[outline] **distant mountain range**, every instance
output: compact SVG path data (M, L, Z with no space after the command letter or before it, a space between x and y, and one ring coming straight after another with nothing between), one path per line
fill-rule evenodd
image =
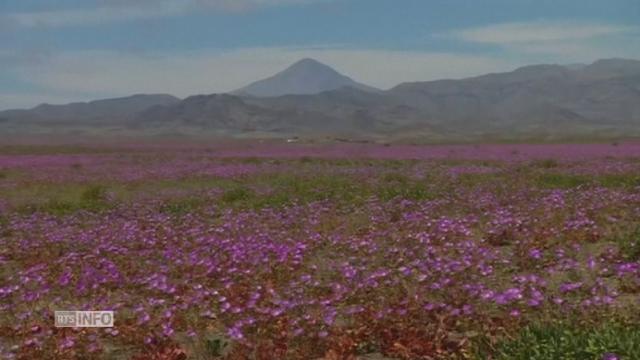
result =
M511 72L491 74L466 79L403 83L385 92L359 83L314 60L304 59L272 77L249 85L230 94L198 95L181 100L169 95L136 95L130 97L64 105L42 105L29 110L13 110L0 112L0 130L4 133L81 133L182 134L193 135L214 134L228 136L336 136L348 138L416 138L441 139L487 137L508 137L615 136L640 135L640 61L620 59L599 60L589 65L538 65L523 67Z
M180 99L171 95L163 94L140 94L127 97L99 100L88 102L81 102L62 105L55 105L43 104L29 110L11 110L0 112L0 120L11 120L26 123L38 123L42 125L75 124L97 125L102 124L119 124L134 120L136 114L153 106L160 105L168 106L179 103Z

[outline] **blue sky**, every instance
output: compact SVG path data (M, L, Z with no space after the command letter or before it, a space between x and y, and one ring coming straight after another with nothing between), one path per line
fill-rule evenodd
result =
M525 64L590 62L598 58L615 57L640 58L640 0L286 0L0 0L0 108L29 107L43 102L58 103L141 93L171 93L178 96L229 91L274 73L302 57L313 57L362 82L388 89L401 82L463 77L498 71L506 71Z

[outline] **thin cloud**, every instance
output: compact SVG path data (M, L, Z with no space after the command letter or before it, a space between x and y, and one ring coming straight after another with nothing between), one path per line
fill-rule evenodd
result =
M585 61L602 57L621 56L634 57L638 55L637 51L621 45L630 42L628 38L640 30L636 27L615 24L595 23L566 20L564 21L539 21L502 23L451 31L437 36L474 44L490 46L501 48L509 56L518 56L531 58L540 55L536 60L560 62L567 61Z
M326 0L188 0L184 1L172 0L134 0L130 1L116 0L103 0L94 8L56 10L36 12L12 13L0 15L0 23L4 27L24 27L28 28L43 27L66 27L104 24L158 18L178 16L198 11L244 12L264 7L303 4L307 4Z
M595 24L575 22L561 22L535 21L533 22L521 22L496 24L480 27L460 30L451 32L450 35L461 40L469 42L503 45L530 43L551 42L563 40L571 40L590 39L598 37L622 34L634 31L634 27L608 24Z
M162 3L162 5L151 7L120 7L108 6L91 9L79 9L36 12L24 13L12 13L4 16L7 23L17 27L25 27L29 28L40 27L60 27L71 26L94 25L116 22L120 22L178 15L185 10L180 6L173 7L168 3Z

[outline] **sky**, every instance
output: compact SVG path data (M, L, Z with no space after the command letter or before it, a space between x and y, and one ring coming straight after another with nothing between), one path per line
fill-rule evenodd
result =
M32 107L44 102L54 104L147 93L169 93L180 97L231 91L280 71L301 58L314 58L363 83L386 89L403 82L467 77L492 72L509 71L524 65L544 63L563 64L588 63L601 58L640 58L640 0L54 0L0 0L0 109Z

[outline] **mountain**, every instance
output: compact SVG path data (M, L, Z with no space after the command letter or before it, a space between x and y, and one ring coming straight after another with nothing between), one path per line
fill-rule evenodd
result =
M535 128L549 132L554 132L554 124L570 125L575 129L612 127L620 129L630 127L640 128L640 61L632 60L611 59L598 61L590 65L573 69L558 65L539 65L523 67L507 73L492 74L466 79L408 83L402 84L388 91L388 95L409 106L420 109L437 123L452 129L461 128L489 131L523 131Z
M406 106L396 99L381 92L370 92L350 87L342 88L313 95L287 95L279 97L265 98L244 98L246 103L265 108L278 110L282 112L295 110L298 114L305 114L305 116L317 118L321 116L332 121L334 132L367 135L384 133L389 134L402 130L407 126L411 126L417 123L422 123L423 127L430 127L423 120L421 112L417 109Z
M359 86L342 86L317 93L274 96L269 97L225 94L199 95L180 100L166 95L140 95L132 97L58 106L45 105L29 110L0 112L0 130L6 133L36 131L90 131L101 126L141 135L152 134L221 134L225 136L284 136L297 135L320 136L329 135L350 138L419 138L445 141L459 139L537 137L556 138L582 136L640 136L640 60L606 59L586 65L535 65L522 67L509 72L488 74L471 78L404 83L385 91L375 91ZM299 63L302 68L318 66L311 59ZM293 73L307 73L294 69Z
M137 113L156 105L169 105L177 103L181 100L171 95L163 94L139 94L126 97L74 103L63 105L58 105L42 104L29 110L9 110L0 112L0 118L9 119L13 121L30 122L69 123L75 123L79 122L96 124L103 123L111 124L123 122L131 118Z
M628 59L617 59L605 59L599 60L590 65L583 67L579 73L586 79L608 79L640 75L640 61Z
M339 73L330 67L315 60L311 59L302 59L283 71L269 78L255 82L232 93L235 95L261 97L273 97L287 95L317 94L326 91L334 90L343 87L351 87L367 91L375 92L379 90L369 86L356 82L350 78Z
M259 104L251 103L240 97L226 94L192 96L174 105L154 106L140 113L131 124L131 128L136 129L162 128L166 131L187 132L195 129L199 132L240 133L258 132L285 135L292 135L304 133L327 134L345 131L348 127L344 119L330 116L325 114L321 111L317 112L285 106L280 107L269 104Z

